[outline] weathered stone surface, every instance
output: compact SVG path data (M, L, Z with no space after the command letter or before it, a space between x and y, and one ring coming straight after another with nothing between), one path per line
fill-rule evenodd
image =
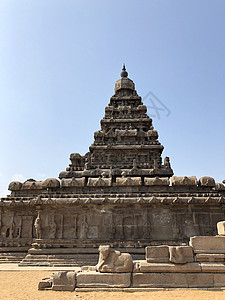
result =
M103 178L100 177L96 178L89 178L88 181L87 186L99 187L110 186L111 184L111 179L109 178Z
M98 263L96 267L97 271L105 273L106 272L110 272L114 273L114 272L118 273L122 273L131 272L133 268L133 262L130 254L128 253L122 253L121 255L120 251L111 250L109 245L102 245L100 246L99 247L99 259Z
M191 288L210 288L214 287L214 275L212 274L200 273L196 273L192 274L188 273L189 274L185 274L187 281L188 287Z
M133 273L132 276L132 287L145 287L166 288L170 288L168 287L175 288L180 288L178 287L186 288L188 287L188 283L187 281L186 274L178 273Z
M225 189L225 185L222 183L215 183L215 188L213 188L217 191L224 191Z
M36 181L32 179L25 181L22 185L21 189L24 190L40 190L44 188L43 183L42 181Z
M50 276L43 278L38 284L38 290L43 290L50 289L52 288L53 278L51 274Z
M180 177L174 176L171 178L171 182L172 186L196 186L197 184L197 178L194 176L188 177L184 176L186 177Z
M46 188L58 188L60 187L60 183L59 180L58 180L54 178L49 178L44 181L43 182L43 187Z
M225 287L225 274L214 274L214 287Z
M138 272L139 274L140 270L140 261L134 261L133 264L133 271L131 272L137 273Z
M141 177L125 177L123 178L116 178L116 185L119 186L138 186L142 185Z
M153 178L145 178L144 180L144 184L148 186L169 186L169 178L164 178L157 177Z
M192 247L188 246L169 246L169 252L170 258L169 258L172 263L178 264L182 264L194 262L193 250Z
M132 282L133 282L132 287L141 287L145 288L149 287L162 288L210 288L214 287L214 276L216 276L212 274L200 273L186 273L188 274L182 273L133 273L133 277ZM223 278L217 277L216 281L219 287Z
M190 246L192 246L195 253L225 253L225 237L221 236L195 236L190 238Z
M8 187L8 190L13 191L17 191L21 190L22 184L22 183L18 181L14 181L10 183Z
M59 291L72 291L75 289L76 277L76 273L72 271L61 271L54 273L52 276L52 290Z
M146 261L149 262L169 262L169 247L165 245L161 245L163 246L147 246L145 249L145 253Z
M196 254L195 258L197 262L224 262L225 256L225 254L214 254L202 253L198 253L200 254Z
M217 227L218 235L223 236L225 236L225 221L222 221L217 223Z
M207 273L211 272L215 273L219 272L224 273L225 271L225 267L224 263L218 262L216 263L215 261L214 263L210 262L205 262L200 264L201 266L202 272L207 272Z
M62 187L77 187L84 186L85 180L85 178L76 178L72 177L74 178L63 178L61 182Z
M199 180L199 185L202 186L214 187L215 186L215 182L214 178L205 176L206 177L201 177Z
M144 261L140 261L139 264L139 266L140 272L144 273L149 272L147 273L162 272L173 272L171 273L178 272L182 272L180 273L189 272L201 272L201 268L199 263L189 263L183 264L163 263L149 263Z
M121 287L119 288L126 287L130 287L131 280L131 273L109 273L89 272L82 272L77 274L77 281L76 286L79 287Z

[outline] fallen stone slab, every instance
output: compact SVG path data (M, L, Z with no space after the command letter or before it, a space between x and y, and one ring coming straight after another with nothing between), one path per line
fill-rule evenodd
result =
M225 236L195 236L190 238L190 246L192 246L195 253L225 253Z
M131 281L131 273L102 273L90 271L91 272L83 272L77 273L77 278L76 287L80 288L81 287L116 287L120 288L125 287L130 287Z
M166 245L162 245L160 246L147 246L145 249L145 253L146 261L149 262L159 262L157 263L169 262L169 247Z
M52 290L59 291L72 291L75 289L76 279L76 273L72 271L60 271L53 274L53 279Z
M194 259L193 250L191 246L169 246L169 252L170 258L169 258L172 263L179 264L184 264L194 262Z

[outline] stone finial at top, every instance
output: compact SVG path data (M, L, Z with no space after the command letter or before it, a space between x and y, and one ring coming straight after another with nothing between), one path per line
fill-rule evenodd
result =
M122 71L120 75L122 76L120 77L127 77L128 76L128 72L126 71L125 64L123 64L123 66Z

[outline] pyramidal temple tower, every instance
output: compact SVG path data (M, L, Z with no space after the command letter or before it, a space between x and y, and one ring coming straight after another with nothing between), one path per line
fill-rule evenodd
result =
M158 133L153 127L151 118L147 114L147 109L141 98L137 93L133 82L129 77L124 65L121 73L121 77L115 84L115 92L105 110L105 115L101 121L101 129L94 133L94 141L85 155L73 152L70 156L71 162L67 169L59 174L59 179L50 178L40 182L30 178L24 182L13 181L9 184L10 196L0 199L0 261L10 261L17 262L24 266L29 265L62 265L66 266L91 264L96 265L98 258L98 245L108 245L125 253L128 248L134 259L140 259L144 257L145 247L151 245L176 245L187 244L190 236L199 235L216 235L216 223L225 219L225 186L221 183L216 183L212 177L206 176L198 179L194 176L177 177L173 175L169 158L165 157L162 163L162 157L163 147L158 140Z
M88 177L97 176L112 177L112 182L115 182L117 176L123 176L158 177L170 177L173 175L168 156L164 160L163 165L161 156L163 147L158 140L158 134L152 125L152 120L147 114L147 108L143 103L141 97L137 94L133 81L129 77L124 65L121 74L121 78L115 83L115 94L111 97L109 105L105 109L105 115L101 122L101 130L94 133L94 143L89 147L90 151L84 157L76 153L70 155L71 163L65 172L60 173L59 178L78 178L83 176Z

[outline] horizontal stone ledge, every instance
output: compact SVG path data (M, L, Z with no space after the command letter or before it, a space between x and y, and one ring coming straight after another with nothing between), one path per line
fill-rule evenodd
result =
M142 263L142 260L139 264L139 266L140 272L145 273L167 272L174 273L180 272L183 273L188 272L190 273L201 272L201 268L199 263L190 263L182 264L162 263L150 263L143 261Z
M196 261L199 262L224 262L225 256L225 254L220 254L222 253L217 254L207 253L198 253L200 254L196 254Z
M0 249L0 253L5 252L24 252L22 251L26 252L31 248L31 244L30 246L20 246L16 245L16 246L5 247L1 247Z
M76 287L104 287L130 287L131 281L131 273L108 273L88 272L79 272L81 273L77 273L76 280Z
M202 272L211 273L211 272L214 273L225 273L225 267L224 263L214 263L207 262L203 263L200 263Z
M182 287L184 288L170 287L161 288L153 287L140 287L120 288L100 288L94 287L96 288L75 288L75 292L99 292L103 291L108 292L145 292L164 291L173 291L178 289L181 290L197 290L200 288L194 287ZM220 283L219 281L218 285L214 284L214 287L201 287L200 289L203 290L209 291L213 291L224 290L223 285L219 285Z
M189 245L193 247L193 251L196 253L225 253L225 236L193 236L195 237L190 237L190 240Z
M157 288L214 288L214 274L200 273L132 273L132 287L145 288L150 288L148 287ZM225 287L225 282L224 285Z
M7 201L1 202L1 206L17 207L30 206L47 206L74 205L78 206L79 205L104 205L133 204L150 205L155 204L159 205L163 205L163 204L172 206L177 205L206 205L211 206L209 205L217 206L222 204L225 200L221 201L221 199L217 197L213 198L210 202L205 198L197 198L196 196L194 200L189 197L159 197L155 196L149 197L144 197L124 198L120 197L116 198L92 198L91 196L87 198L77 198L73 197L69 198L52 198L52 203L44 199L40 202L36 203L32 200L27 201L23 201L23 204L17 205L17 201L13 200L14 201ZM132 188L136 189L142 186L134 185L132 186L120 186L120 188Z
M107 149L118 150L129 150L144 149L144 150L151 149L161 149L165 148L161 145L155 144L151 145L118 145L108 145L90 146L90 149L95 150L93 149L103 150Z

